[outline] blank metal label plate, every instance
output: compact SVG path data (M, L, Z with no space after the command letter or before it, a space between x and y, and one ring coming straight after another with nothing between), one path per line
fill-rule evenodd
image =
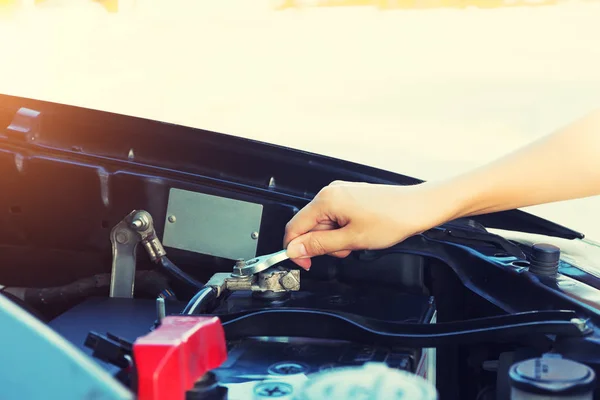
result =
M171 188L168 203L163 240L163 244L168 247L231 259L242 258L246 259L255 258L258 240L252 238L253 232L259 232L264 205L184 190Z

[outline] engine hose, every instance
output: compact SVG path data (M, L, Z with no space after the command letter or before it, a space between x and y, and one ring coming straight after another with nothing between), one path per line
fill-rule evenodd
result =
M210 286L206 286L197 292L188 303L184 309L181 314L188 315L196 314L200 314L208 312L207 308L212 301L216 299L216 290Z
M204 286L202 283L196 280L192 277L183 271L178 267L166 256L163 256L159 258L158 262L162 269L173 278L191 287L196 291L201 290Z
M372 319L339 312L289 308L291 309L269 309L226 314L214 314L220 318L228 340L236 340L248 337L277 336L292 336L325 339L334 339L372 345L399 346L434 347L450 345L512 341L524 337L530 337L535 334L568 337L581 337L591 333L591 328L581 329L572 320L578 316L574 311L536 311L459 321L430 324L400 323Z
M62 286L43 288L13 287L4 287L3 292L21 300L35 309L43 309L51 314L59 313L71 307L83 299L91 296L107 294L110 286L110 273L103 273L80 279ZM169 290L167 279L156 271L148 270L136 271L136 291L145 293L154 296L166 290Z

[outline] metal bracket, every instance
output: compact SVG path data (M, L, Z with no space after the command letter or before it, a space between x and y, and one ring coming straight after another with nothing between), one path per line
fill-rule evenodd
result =
M217 292L217 298L226 290L233 291L247 290L255 292L264 292L268 291L275 292L281 292L298 291L300 288L300 271L296 269L290 270L275 267L251 276L238 276L228 273L217 273L212 276L205 286L213 287Z
M135 280L136 262L136 250L139 243L143 245L153 262L166 254L166 252L156 236L151 215L147 212L142 210L134 210L113 228L110 236L113 256L110 289L109 297L133 298Z
M233 273L217 273L212 276L205 286L213 287L216 291L217 298L226 290L232 291L247 290L255 292L281 292L298 291L300 288L300 271L296 269L289 269L277 266L277 264L288 259L287 250L282 250L275 253L261 256L248 260L238 259L233 269Z

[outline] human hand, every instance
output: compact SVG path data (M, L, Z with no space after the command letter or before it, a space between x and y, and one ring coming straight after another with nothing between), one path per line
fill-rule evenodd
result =
M336 181L321 190L309 204L298 212L285 227L284 245L290 258L303 269L309 269L311 264L310 257L326 254L342 258L348 256L352 250L377 249L387 248L413 235L445 222L452 213L449 205L444 205L432 186L425 184L410 186L398 186Z

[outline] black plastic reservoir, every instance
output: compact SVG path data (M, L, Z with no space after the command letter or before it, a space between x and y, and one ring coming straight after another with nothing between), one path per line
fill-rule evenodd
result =
M516 363L511 366L509 373L511 388L511 400L544 400L549 399L582 400L592 400L596 379L594 371L586 365L567 359L552 357L543 357L526 360Z

